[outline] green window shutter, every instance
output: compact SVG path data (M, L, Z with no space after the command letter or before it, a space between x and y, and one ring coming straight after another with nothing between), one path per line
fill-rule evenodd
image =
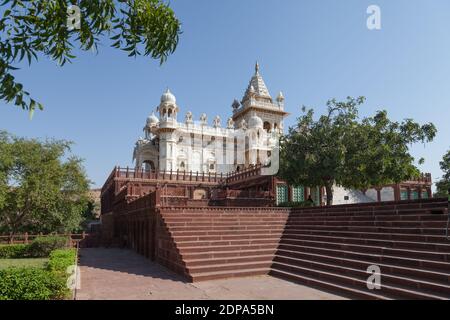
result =
M293 198L292 196L293 202L302 202L305 200L304 197L304 187L302 186L297 186L299 187L294 187L292 188Z
M416 191L412 191L411 194L411 198L412 200L416 200L419 199L419 195L418 191L414 190Z
M422 191L422 199L428 199L428 192L426 191Z
M276 194L276 198L277 204L288 202L288 187L285 185L277 185Z
M401 190L400 197L401 200L408 200L408 194L407 190Z

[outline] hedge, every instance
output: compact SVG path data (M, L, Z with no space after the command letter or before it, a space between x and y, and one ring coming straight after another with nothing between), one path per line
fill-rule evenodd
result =
M48 300L63 299L67 297L68 291L66 284L66 280L53 272L38 268L9 268L4 270L0 270L0 300Z
M53 250L57 249L66 248L68 241L67 237L59 236L48 236L46 237L38 237L29 244L17 244L0 246L0 258L39 258L48 257Z
M75 264L76 253L76 249L56 249L50 253L48 262L45 269L32 267L24 268L11 268L0 270L0 300L55 300L67 298L71 292L67 287L67 280L70 275L67 272L68 267Z
M48 236L46 237L38 237L32 241L29 248L30 252L29 251L30 257L48 257L53 250L59 249L67 247L68 241L68 237L60 236Z
M9 259L23 258L28 257L29 253L29 245L23 244L17 244L13 245L4 245L0 246L0 258Z
M76 253L76 249L59 249L51 252L47 266L47 270L54 272L60 275L63 275L66 279L67 275L67 268L75 264Z

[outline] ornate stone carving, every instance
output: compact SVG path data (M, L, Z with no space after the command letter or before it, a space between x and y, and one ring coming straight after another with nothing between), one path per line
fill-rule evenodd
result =
M204 113L202 113L200 117L200 121L202 125L206 125L207 123L207 115Z
M234 127L234 122L232 118L230 117L227 121L227 128L229 129L233 129Z
M236 112L237 110L238 108L239 110L240 105L239 101L235 99L232 104L233 111Z
M240 123L240 127L242 130L246 130L247 128L247 124L244 118Z
M216 116L213 121L213 127L218 128L222 127L221 126L221 118L218 116Z
M191 111L188 111L186 114L185 118L185 122L188 123L192 123L193 121L193 116Z

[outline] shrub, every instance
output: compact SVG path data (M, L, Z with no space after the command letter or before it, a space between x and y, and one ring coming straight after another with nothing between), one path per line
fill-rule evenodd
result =
M67 297L68 291L65 279L56 275L55 273L39 268L9 268L4 270L0 270L0 300L38 300L61 299Z
M32 257L48 257L51 251L67 247L68 238L63 236L48 236L46 237L38 237L31 242L29 249L29 255Z
M63 276L65 279L67 276L66 271L68 267L75 264L76 250L74 249L59 249L51 252L47 266L47 270L54 272L59 275Z
M0 246L0 258L7 259L11 259L24 258L28 256L29 254L29 245L23 244L15 244L13 245L4 245Z

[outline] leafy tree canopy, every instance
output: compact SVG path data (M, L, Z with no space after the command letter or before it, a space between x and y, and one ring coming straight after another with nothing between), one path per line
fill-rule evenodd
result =
M79 228L82 218L82 213L87 207L89 183L80 159L70 154L70 142L51 140L42 142L38 140L19 138L0 130L0 233L37 232L47 233L52 232L69 232Z
M436 190L435 197L446 197L450 194L448 192L450 189L450 151L449 149L445 155L444 155L442 160L440 163L440 167L444 174L441 179L436 184Z
M24 60L30 64L41 55L56 61L62 66L76 57L73 52L76 46L83 50L97 50L101 38L106 35L111 41L111 46L126 51L129 56L146 55L164 62L167 58L176 48L180 31L180 23L171 8L161 0L3 0L0 4L3 10L0 14L0 99L12 103L30 112L30 117L36 107L42 110L42 104L35 101L25 89L22 84L18 83L12 73L17 69L17 64ZM68 9L72 4L80 8L80 28L70 28L68 24L69 13L75 12Z
M419 174L419 170L414 165L414 158L410 155L408 147L415 142L431 142L437 133L434 125L430 123L421 126L411 119L407 119L402 122L394 122L389 119L386 111L378 111L375 116L360 119L358 113L358 107L364 103L365 97L352 98L348 97L346 101L338 101L334 99L327 102L327 113L314 120L314 110L303 107L303 115L298 118L298 122L281 141L280 160L280 176L293 185L318 186L324 186L327 191L327 204L331 205L333 198L332 186L337 184L347 188L363 189L372 186L378 186L399 182Z

